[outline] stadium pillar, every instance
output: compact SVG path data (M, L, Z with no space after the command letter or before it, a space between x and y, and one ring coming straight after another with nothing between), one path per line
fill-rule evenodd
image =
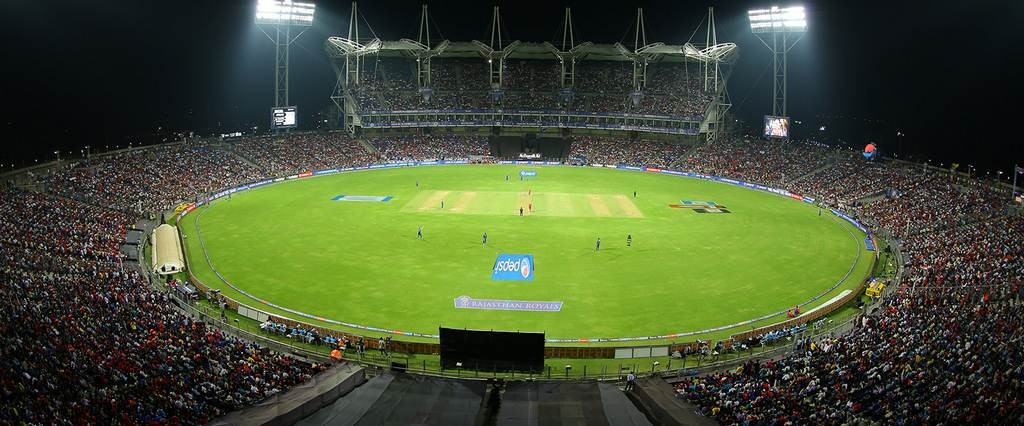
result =
M315 7L314 3L286 2L279 0L262 0L257 3L255 21L260 30L275 44L275 92L274 107L290 106L289 93L289 68L290 45L312 25L315 13ZM298 28L294 36L292 30L293 26ZM264 27L269 27L272 34Z
M564 15L563 36L561 50L558 55L561 69L560 80L562 89L574 87L575 67L575 56L572 52L576 46L575 41L572 21L571 8L566 7ZM563 55L563 53L568 53L568 59Z
M276 59L275 70L275 107L289 106L289 69L290 37L290 25L277 25L275 28L275 55Z
M710 61L705 59L702 64L704 77L704 91L718 94L719 76L719 61ZM706 46L714 46L718 44L713 11L713 7L708 7Z
M781 45L785 47L787 35L784 33L773 32L772 37L773 73L773 97L772 116L787 116L787 78L786 74L787 68L787 54L785 48L779 48L779 38L782 38Z
M1014 168L1014 175L1012 191L1011 196L1011 200L1015 200L1018 193L1017 188L1017 181L1018 175L1024 172L1024 168L1019 167L1015 163Z
M645 22L642 8L638 8L637 10L633 57L633 90L639 95L645 87L646 82L647 56L639 54L641 49L647 45Z
M490 47L493 50L503 50L503 45L501 31L501 25L500 10L499 6L493 6ZM498 63L495 62L492 54L488 61L490 73L490 83L491 89L502 87L503 83L503 67L504 55L502 55ZM497 41L497 48L495 49L495 41Z
M807 24L805 12L802 6L785 8L773 7L769 9L753 10L748 11L748 17L752 31L772 53L773 79L773 96L772 115L788 117L787 106L787 53L806 33ZM791 39L790 34L798 35L795 39Z
M717 140L719 134L725 131L726 121L726 115L732 105L725 82L732 68L721 65L732 65L730 61L723 62L723 57L709 55L701 59L704 84L704 91L714 94L714 99L707 110L704 121L701 126L708 140ZM706 21L707 25L706 45L709 50L714 46L720 46L717 40L717 33L713 7L709 7Z
M431 81L431 54L424 54L418 51L416 60L417 70L417 86L421 91L432 86ZM421 8L420 26L417 41L428 49L432 49L430 37L428 6L424 3Z
M346 87L354 86L359 86L359 78L361 55L357 54L353 55L345 55ZM348 40L358 43L359 36L358 13L358 7L357 2L353 1L352 4L348 34Z

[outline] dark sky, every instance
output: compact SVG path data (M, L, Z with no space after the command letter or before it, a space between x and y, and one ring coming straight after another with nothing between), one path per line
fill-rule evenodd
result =
M273 45L253 24L255 1L82 1L6 0L0 3L0 23L5 57L2 69L4 169L53 156L53 149L72 150L152 139L159 130L193 130L202 134L239 130L256 125L266 128L268 110L273 101ZM790 54L789 115L803 124L795 131L859 146L874 140L884 152L976 165L982 170L1008 170L1014 162L1024 164L1024 151L1019 142L1020 57L1024 54L1024 1L816 1L805 1L809 14L809 32ZM517 40L536 41L559 39L563 7L572 5L578 39L598 42L631 41L636 6L645 7L648 42L685 43L706 14L707 5L715 6L720 42L736 42L741 50L729 86L737 117L755 125L771 108L770 54L748 30L745 10L773 4L759 1L515 1L499 2L508 33ZM335 79L321 46L328 35L345 35L350 2L320 1L316 24L292 47L292 101L308 126L311 115L325 108ZM444 37L453 40L488 39L492 0L430 1L431 17ZM362 1L359 9L379 38L416 37L420 1ZM900 144L895 135L898 130L908 134ZM703 42L703 28L695 38Z

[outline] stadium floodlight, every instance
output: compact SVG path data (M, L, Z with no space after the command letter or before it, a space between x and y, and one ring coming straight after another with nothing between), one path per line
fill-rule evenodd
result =
M748 17L752 32L757 33L782 32L805 32L807 26L806 15L803 6L794 6L785 8L773 7L769 9L748 10Z
M274 107L281 107L290 106L289 97L289 58L290 46L307 28L312 26L315 13L315 4L306 2L297 2L290 0L258 0L256 7L255 22L260 29L275 44L275 96ZM300 27L299 33L292 35L291 27Z
M312 26L315 11L315 4L302 2L294 2L290 0L259 0L257 4L256 23L266 25Z
M805 8L801 6L782 7L774 6L766 9L756 9L747 11L751 30L773 54L773 96L772 117L788 117L786 96L787 92L787 53L803 36L807 30L807 21ZM798 36L792 40L790 34Z

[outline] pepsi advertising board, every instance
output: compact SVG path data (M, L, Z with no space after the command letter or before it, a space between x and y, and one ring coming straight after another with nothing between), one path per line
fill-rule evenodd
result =
M789 127L790 123L788 117L764 116L764 136L770 138L778 138L780 139L789 138Z
M271 128L273 129L288 128L293 128L297 127L297 110L295 106L290 106L288 107L276 107L272 108L272 117Z
M492 268L492 280L533 281L534 271L534 267L533 256L529 254L499 254Z
M519 173L521 177L535 177L537 176L537 172L532 170L521 170Z

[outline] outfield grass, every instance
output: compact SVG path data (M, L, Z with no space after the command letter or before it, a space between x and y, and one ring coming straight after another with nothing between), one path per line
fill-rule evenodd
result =
M246 304L274 313L287 314L231 290L208 268L194 228L198 219L211 261L230 282L263 300L325 318L395 330L436 334L438 326L547 332L547 338L588 338L658 335L706 329L758 317L806 301L836 283L854 266L853 275L831 295L854 286L869 273L871 252L865 251L857 229L800 201L735 186L687 178L595 168L537 167L538 177L520 182L517 166L446 166L362 171L286 182L238 194L192 213L181 222L192 272L203 282ZM562 312L521 312L454 309L455 296L492 299L564 301ZM531 253L536 261L534 281L491 281L491 268L498 253ZM726 206L730 214L701 213L667 207L683 200L713 201ZM392 196L387 202L333 201L337 195ZM481 245L481 233L488 232L489 245ZM633 235L633 247L625 247L626 234ZM602 237L602 250L594 251L596 237ZM424 240L415 238L419 226L423 226Z

